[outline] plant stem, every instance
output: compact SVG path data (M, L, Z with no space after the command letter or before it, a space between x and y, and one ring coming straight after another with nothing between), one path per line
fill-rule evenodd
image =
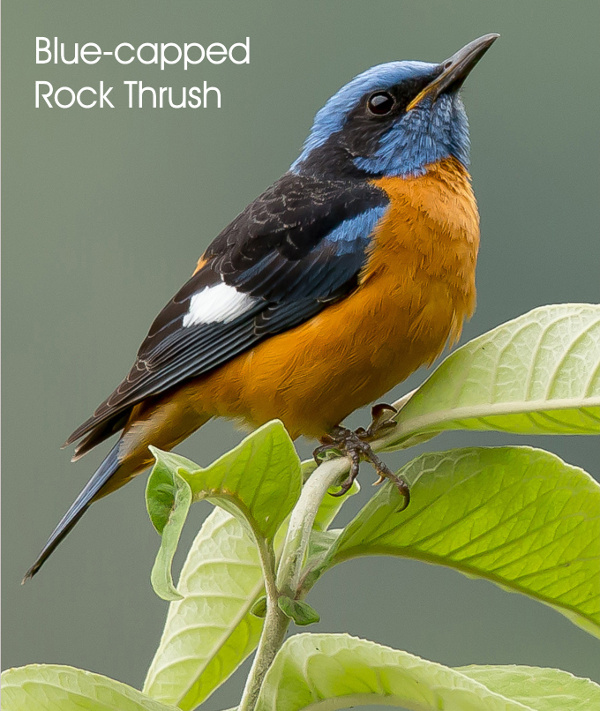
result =
M259 548L265 579L265 584L267 595L267 612L260 640L250 673L248 677L238 711L254 711L264 678L283 642L291 620L278 607L278 597L282 594L294 598L298 590L301 571L312 527L320 505L328 490L350 466L350 460L344 457L324 462L314 471L304 485L300 496L291 514L286 538L283 547L276 584L272 578L271 556L267 550Z
M272 601L277 602L278 593L276 585L275 574L275 558L272 546L263 537L256 535L255 540L259 553L263 575L265 582L265 589L268 601Z
M263 629L251 670L246 683L238 711L254 711L265 676L282 644L291 620L278 608L277 601L273 602L268 597L267 602L267 612Z
M282 593L294 598L298 592L300 581L300 576L313 524L320 505L328 490L350 467L350 460L346 457L341 457L324 462L313 472L303 487L299 499L291 513L286 538L283 546L277 578L277 586Z

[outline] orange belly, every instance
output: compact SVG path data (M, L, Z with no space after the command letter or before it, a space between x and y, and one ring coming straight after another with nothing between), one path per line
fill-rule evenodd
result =
M409 179L383 179L375 182L390 195L390 207L376 229L372 249L356 291L304 324L273 337L210 374L186 383L175 395L175 399L207 415L238 418L254 427L279 417L293 436L321 437L354 410L380 397L419 367L432 362L447 342L458 339L464 319L472 314L475 303L475 267L479 238L478 215L467 171L453 159L432 167L425 176Z

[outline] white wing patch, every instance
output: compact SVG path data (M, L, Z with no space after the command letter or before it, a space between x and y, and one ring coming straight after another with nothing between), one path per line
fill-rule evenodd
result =
M183 326L187 327L202 324L219 322L224 323L229 323L250 309L256 303L257 299L241 292L233 287L222 282L216 285L206 287L191 297L189 309L183 319Z

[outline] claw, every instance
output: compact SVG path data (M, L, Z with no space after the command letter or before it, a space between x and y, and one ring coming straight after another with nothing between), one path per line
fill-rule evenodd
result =
M398 413L394 406L384 403L380 403L373 406L371 411L372 421L367 431L370 437L373 437L382 430L395 426L395 423L392 418Z
M397 487L405 502L402 510L408 506L410 499L409 487L404 480L394 474L376 455L367 441L373 436L372 426L367 430L360 428L354 431L341 427L335 427L331 434L322 438L322 444L314 450L313 455L318 464L323 454L335 450L351 458L351 467L348 476L340 485L340 491L334 493L333 496L343 496L351 487L358 474L361 459L369 461L374 467L379 477L374 485L379 485L389 478ZM376 408L385 408L387 420L376 423L376 428L387 425L390 415L390 411L396 412L391 406L383 405L374 407L374 422L377 417Z

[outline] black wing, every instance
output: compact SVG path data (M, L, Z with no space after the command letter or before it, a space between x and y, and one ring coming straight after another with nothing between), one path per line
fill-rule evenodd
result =
M302 323L354 288L365 261L371 232L385 210L388 201L384 191L364 181L336 181L287 173L243 211L213 242L205 253L206 263L183 287L156 318L127 377L91 417L70 436L67 445L91 432L78 449L80 455L122 427L125 413L144 398L161 393L185 380L208 372L254 346L269 336Z

